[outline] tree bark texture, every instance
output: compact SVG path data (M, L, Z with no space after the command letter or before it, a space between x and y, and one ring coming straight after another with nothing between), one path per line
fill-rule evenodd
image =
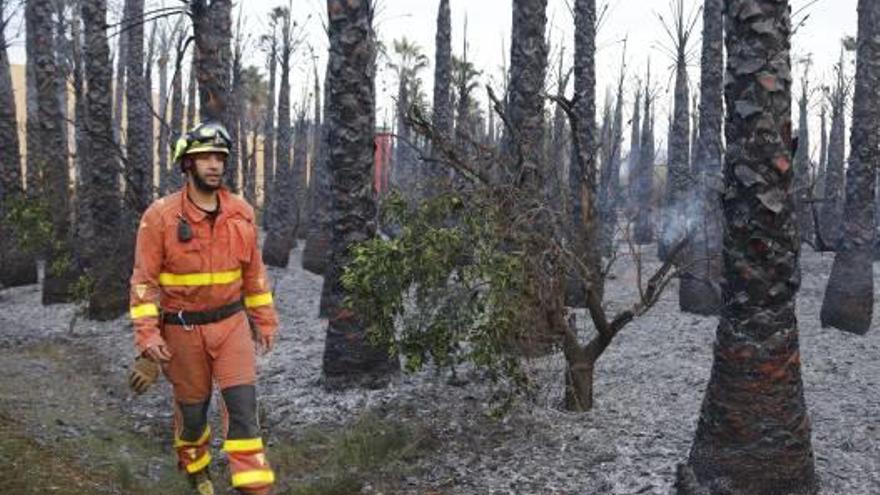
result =
M398 361L386 349L373 346L368 339L365 322L357 314L341 305L345 294L340 278L350 255L349 249L353 244L373 238L376 232L376 205L372 189L372 180L375 116L375 90L374 86L376 47L372 24L373 12L369 0L327 0L330 45L327 90L328 106L334 110L325 117L328 128L328 150L332 203L332 230L331 253L323 290L329 317L323 362L324 385L331 389L354 386L385 386L390 375L399 369Z
M453 138L453 115L451 91L452 83L451 15L450 0L440 0L436 25L435 42L435 64L433 98L433 110L432 121L435 131L449 142ZM441 180L444 176L444 170L440 165L433 163L425 163L426 171L425 178L426 182L434 183ZM437 189L430 184L422 184L422 189L429 195Z
M699 134L693 145L695 150L692 169L698 180L694 192L692 205L695 218L691 225L691 240L684 256L688 261L682 268L679 287L679 303L681 311L705 315L719 314L721 306L721 295L722 263L721 259L722 235L721 199L716 184L721 171L723 149L721 136L723 119L723 70L724 66L723 49L723 0L705 0L703 10L703 29L699 115Z
M652 103L650 69L649 65L647 73L645 95L638 169L636 175L635 197L634 202L636 209L636 219L634 229L634 240L637 245L650 244L654 239L653 201L654 191L654 170L655 152L654 129L654 115L652 111Z
M3 219L12 203L24 200L24 190L22 182L22 171L21 154L11 71L7 50L7 41L5 37L4 26L0 26L0 147L3 151L0 155L0 287L15 287L37 283L37 266L33 255L21 251L18 247L17 239L12 237L10 227L3 224ZM4 9L0 9L1 17Z
M204 121L216 121L222 123L227 129L231 129L233 116L230 111L232 107L230 85L232 55L230 46L232 37L231 0L194 0L190 2L196 46L196 76L198 83L200 117ZM237 192L236 186L235 167L230 164L224 169L224 183L232 192ZM238 154L231 150L231 155Z
M329 64L325 70L324 87L324 97L322 102L324 119L320 131L320 141L317 154L314 161L314 204L313 213L309 221L309 230L303 254L303 269L319 275L324 275L329 258L332 229L330 219L331 201L329 161L329 125L332 109L329 105L330 101L328 96ZM322 308L321 312L326 316L323 312L326 308Z
M70 222L68 153L65 147L66 141L63 136L67 129L58 97L58 87L62 82L53 47L54 34L51 2L30 0L26 4L25 14L29 19L26 24L33 29L34 83L36 91L37 108L34 145L27 150L38 170L42 170L44 186L44 197L50 212L53 231L53 245L49 246L46 273L43 280L42 301L44 305L69 302L72 282L72 260L69 249L69 230Z
M517 140L522 153L522 169L514 171L520 179L520 185L535 192L540 191L542 180L544 121L544 86L546 74L548 51L544 36L547 0L513 0L513 7L509 100L508 112L512 128L516 131L516 136L509 136L511 150L515 149Z
M278 138L276 156L277 162L271 202L267 220L267 234L263 249L263 256L265 263L271 266L286 267L289 260L290 251L294 248L296 241L296 233L299 223L297 203L296 180L291 162L291 139L290 86L289 80L292 49L290 37L291 21L289 12L285 10L285 15L283 19L282 36L283 42L280 59L281 71L281 79L278 97Z
M153 164L150 144L146 138L151 132L150 127L152 123L151 103L146 100L146 84L144 74L144 32L143 25L134 21L142 18L144 11L144 0L126 0L127 23L131 23L132 27L122 34L128 37L126 73L127 78L126 91L126 201L127 207L133 209L129 218L134 223L138 222L141 214L149 205L153 196Z
M822 326L829 326L862 335L869 331L873 312L873 253L875 237L875 168L880 158L880 96L877 91L880 86L880 3L870 0L860 0L858 7L859 25L858 29L857 56L850 162L846 172L846 194L842 241L835 256L820 315Z
M669 135L668 160L665 201L662 218L661 234L658 240L658 255L661 260L665 260L669 249L686 236L691 220L690 198L689 193L693 181L690 172L690 98L685 53L685 46L680 46L676 65L675 88L672 121Z
M808 413L804 399L794 298L801 282L798 268L800 243L792 191L794 171L791 165L791 80L790 47L791 26L789 1L773 0L746 0L726 3L726 45L728 57L725 98L727 103L724 212L727 227L724 239L724 259L726 278L723 308L714 347L714 361L688 463L679 469L679 494L698 493L738 495L816 494L817 486Z
M88 313L89 318L103 321L112 320L127 312L129 303L128 281L133 261L134 235L121 235L128 222L124 222L120 191L118 187L120 174L113 131L113 104L111 97L113 71L107 38L106 17L106 0L83 0L80 5L84 25L85 45L85 75L89 89L86 95L85 130L86 134L84 155L89 157L88 166L83 167L82 228L77 237L86 271L98 289L89 296Z

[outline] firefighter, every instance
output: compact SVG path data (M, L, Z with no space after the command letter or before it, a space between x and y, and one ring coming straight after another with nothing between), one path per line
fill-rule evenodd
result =
M258 244L253 207L221 186L225 164L232 142L226 129L218 123L208 122L196 126L175 144L174 161L187 176L183 190L157 200L145 211L139 226L130 295L130 312L135 331L135 344L140 354L129 378L134 392L141 393L157 379L160 366L174 389L174 445L181 470L185 472L198 495L214 494L209 468L211 431L207 416L214 382L218 385L224 437L223 449L228 459L232 486L242 494L259 495L269 494L275 476L268 462L259 430L255 384L257 351L271 351L278 323Z

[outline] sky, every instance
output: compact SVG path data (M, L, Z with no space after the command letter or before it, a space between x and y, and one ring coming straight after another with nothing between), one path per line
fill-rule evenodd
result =
M665 136L665 121L670 99L672 61L662 48L671 46L658 16L669 17L671 0L597 0L597 5L608 5L597 38L597 100L600 110L608 90L615 85L619 74L625 38L628 114L636 77L643 79L647 60L651 58L653 77L658 89L657 134L659 140ZM503 62L509 55L512 0L450 0L453 19L453 52L457 55L462 52L465 22L467 22L468 56L483 73L482 82L499 87ZM811 55L813 62L812 79L830 81L832 68L839 56L840 40L844 35L855 35L857 30L857 0L791 0L795 22L803 22L792 39L792 55L795 60ZM311 87L312 62L307 45L319 56L319 67L323 67L328 44L324 28L326 3L322 0L248 0L234 7L243 11L245 32L252 33L246 62L263 67L264 57L257 48L254 39L267 30L267 12L274 7L290 4L306 43L295 55L291 82L295 92L292 102L302 101L301 93ZM389 47L394 39L405 36L421 47L430 60L434 60L434 40L438 0L378 0L375 24L379 38ZM551 42L551 67L555 68L560 45L566 47L565 67L573 64L573 17L568 7L574 0L548 0L548 31ZM397 83L390 71L381 70L377 78L377 123L393 122L393 98ZM694 54L691 64L691 86L695 87L699 81L700 16L690 45ZM15 40L10 55L13 63L23 63L23 39ZM427 96L432 94L433 64L422 75ZM817 95L813 100L815 123L810 123L814 131L818 128L818 109L821 99ZM111 0L111 21L121 10L121 0ZM697 0L684 0L687 12L702 3ZM148 0L146 5L161 6L161 0ZM164 0L169 6L177 2Z

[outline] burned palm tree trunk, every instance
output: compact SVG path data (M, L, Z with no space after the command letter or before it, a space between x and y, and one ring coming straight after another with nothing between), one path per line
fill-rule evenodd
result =
M67 129L58 97L58 87L62 82L53 46L52 2L40 1L27 1L25 11L28 27L33 29L33 67L34 83L36 90L37 109L35 131L36 141L28 145L28 154L32 155L33 162L43 175L45 201L50 213L52 228L52 243L47 248L47 267L43 281L42 300L44 305L67 302L71 301L71 289L74 281L73 260L70 249L69 227L70 221L68 152L65 146L64 134Z
M809 77L807 68L804 73L801 91L801 95L798 103L799 115L798 142L798 150L795 155L794 161L795 173L795 199L797 207L798 222L802 240L810 245L814 243L814 225L812 213L810 187L810 172L811 164L810 160L809 121L808 111L809 97Z
M633 201L636 196L636 190L637 174L642 136L641 135L641 87L639 84L636 89L633 105L631 124L630 149L629 155L627 160L628 176L627 192L624 204L626 214L628 219L633 219L635 210Z
M648 66L645 91L643 124L639 156L639 163L636 175L635 196L636 219L634 229L634 239L636 244L650 244L654 239L653 200L654 192L654 170L655 152L654 129L654 115L652 111L652 102L650 68L650 62Z
M119 182L119 166L113 132L111 91L113 71L107 38L106 13L106 0L83 0L80 4L85 36L85 75L89 89L86 96L85 128L86 132L84 156L89 156L88 166L83 168L82 229L78 234L86 270L95 287L102 288L89 295L88 316L92 319L104 321L117 318L128 310L128 284L133 258L134 236L119 236L123 223Z
M821 124L820 133L820 149L819 166L814 179L814 185L813 198L823 198L825 194L825 186L828 152L827 108L824 100L821 107L820 120ZM815 231L816 226L813 227Z
M37 266L33 255L22 252L18 245L18 238L14 237L10 226L4 224L4 219L8 210L15 203L20 203L24 198L24 190L22 184L22 168L16 109L10 65L5 34L8 1L0 0L0 147L3 151L0 155L0 286L11 287L33 284L37 282Z
M683 2L679 0L675 9L675 45L676 53L674 98L668 146L668 170L666 184L665 203L662 216L661 233L658 239L658 258L665 260L670 248L686 237L689 224L689 190L693 181L690 172L690 101L687 68L687 45L691 32L685 17Z
M329 155L329 124L332 110L330 106L328 82L329 78L329 66L325 69L324 88L324 96L322 104L324 117L320 132L317 155L314 160L315 181L314 190L314 205L313 214L310 220L307 238L303 253L303 268L313 273L320 275L324 274L329 260L332 231L332 224L330 220L332 201L330 186Z
M291 143L290 88L289 77L292 52L291 35L292 23L289 10L285 9L282 19L282 44L280 60L281 70L281 79L278 97L278 138L276 156L277 162L271 202L267 220L267 234L263 249L263 259L269 266L287 267L290 253L296 242L296 231L299 220L297 213L296 183L291 164Z
M688 463L679 467L678 493L743 495L816 494L817 486L810 430L801 377L798 333L794 298L800 285L798 269L800 241L791 186L794 179L791 152L790 6L787 1L757 0L748 3L726 2L726 45L728 57L725 92L727 106L724 210L725 214L724 261L725 268L724 303L714 348L714 361Z
M186 33L181 27L177 39L177 59L172 78L171 91L171 112L170 129L168 130L167 147L163 149L161 145L159 152L168 155L171 149L183 132L184 105L183 92L183 84L182 61L181 53L185 45ZM176 191L182 188L183 184L183 175L181 171L172 164L171 168L168 172L168 191Z
M679 306L682 311L706 315L718 314L721 307L721 271L722 226L720 195L717 178L720 174L723 150L721 138L723 117L723 0L705 0L703 10L703 33L701 63L701 85L699 109L699 137L694 141L695 153L692 170L697 178L692 211L694 215L690 230L691 240L684 256L690 261L682 268L679 287Z
M436 47L433 98L433 108L432 123L437 135L451 143L453 132L453 113L451 93L452 81L451 13L449 0L440 0L436 24L435 43ZM445 176L445 170L437 163L425 163L425 183L421 185L424 193L429 196L439 190L436 183Z
M140 215L150 204L152 197L152 175L153 165L150 145L144 137L150 132L149 128L152 122L150 105L146 98L146 87L144 75L144 29L141 21L144 11L144 0L127 0L126 12L130 16L127 21L133 26L122 34L128 36L127 47L128 52L126 71L127 78L126 91L126 204L132 211L130 218L134 225L139 221Z
M369 0L327 0L330 47L326 97L330 100L329 107L334 109L326 118L328 129L328 159L331 181L333 231L330 262L324 282L322 302L329 317L323 362L324 384L331 389L354 386L384 386L390 375L400 369L397 361L386 349L374 347L368 338L366 324L361 317L342 305L345 291L340 278L350 256L349 248L354 244L372 238L375 234L376 206L372 190L372 177L375 118L375 99L374 88L376 45L372 24L373 12Z
M875 168L880 158L880 136L877 131L880 126L880 101L875 93L880 84L880 3L869 0L860 0L858 8L859 20L857 51L857 59L851 140L851 158L846 173L846 194L842 242L835 257L820 314L822 326L830 326L858 334L865 334L869 330L873 312L873 253L875 234Z
M848 91L845 79L845 64L842 50L841 59L836 68L837 74L837 83L831 94L831 127L829 137L828 154L822 202L819 208L819 249L823 251L832 251L837 249L842 234L844 179L846 125L845 120Z
M192 0L190 4L196 45L196 75L198 82L199 104L201 119L220 122L229 130L232 126L230 79L232 58L231 47L232 31L231 0ZM233 174L237 169L233 166L226 166L224 173L224 184L236 193L236 178Z
M617 213L620 197L620 175L623 135L623 102L625 71L626 49L624 44L623 55L613 116L610 121L608 139L604 144L608 149L606 154L607 158L603 175L603 182L600 197L600 203L602 211L602 254L609 257L613 250L613 244L618 222Z

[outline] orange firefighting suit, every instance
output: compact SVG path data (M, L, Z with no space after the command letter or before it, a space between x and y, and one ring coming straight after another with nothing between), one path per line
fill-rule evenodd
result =
M276 333L278 323L258 244L253 209L245 201L223 189L218 190L219 211L214 218L187 199L185 186L183 190L155 201L144 213L138 231L133 274L131 278L130 311L135 330L135 342L140 353L153 345L164 343L173 356L163 369L173 387L175 403L174 442L181 469L193 474L205 469L211 461L207 415L214 380L220 388L225 440L223 448L228 457L232 486L246 493L266 493L274 480L274 474L265 458L265 449L259 433L255 391L255 346L248 319L263 336ZM214 323L191 325L175 317L180 311L197 312L210 311L242 300L245 309ZM184 221L190 226L191 238L183 241L178 231Z

